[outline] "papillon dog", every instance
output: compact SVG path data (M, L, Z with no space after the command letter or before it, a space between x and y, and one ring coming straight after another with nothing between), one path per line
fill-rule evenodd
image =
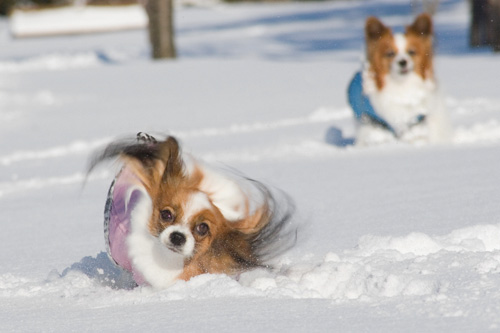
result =
M178 280L186 280L204 273L222 273L235 276L244 271L257 267L268 267L267 261L292 246L296 238L296 230L290 227L294 207L290 198L281 192L279 197L261 183L247 178L212 168L182 151L177 140L173 136L161 141L141 132L135 140L118 140L94 155L89 168L89 173L97 164L110 159L118 159L122 166L109 191L105 212L105 237L108 253L113 261L126 271L130 272L138 285L148 285L158 288L166 288Z
M450 130L445 108L434 77L433 62L433 23L430 15L425 13L418 16L412 24L406 27L405 33L393 34L390 28L386 26L376 17L367 18L365 28L366 50L366 62L362 71L356 74L349 86L349 100L357 121L357 128L356 143L362 145L384 142L395 138L402 141L413 142L423 141L430 142L446 141L450 134Z

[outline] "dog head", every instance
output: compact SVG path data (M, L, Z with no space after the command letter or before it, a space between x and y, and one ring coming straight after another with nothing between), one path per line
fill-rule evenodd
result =
M374 75L378 90L382 89L385 83L385 78L388 74L395 79L403 79L410 73L414 72L424 79L432 75L432 41L433 29L431 17L425 13L418 16L412 24L407 26L404 34L395 34L376 17L370 17L366 20L365 31L367 59L370 65L370 69Z

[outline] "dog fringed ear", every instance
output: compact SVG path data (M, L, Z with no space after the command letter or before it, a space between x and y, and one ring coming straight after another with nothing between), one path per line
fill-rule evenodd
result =
M184 163L181 156L181 152L179 144L177 140L173 137L168 137L165 141L161 142L159 148L162 159L164 166L163 171L161 175L163 182L170 182L174 180L179 178L182 174Z
M179 178L178 176L182 175L183 165L183 161L181 155L181 150L178 142L175 138L170 136L163 141L148 142L136 145L125 150L120 157L126 164L135 169L135 172L148 187L151 193L156 189L161 182L171 182Z
M136 139L123 139L112 142L102 150L97 152L92 156L89 165L88 174L99 164L107 160L118 159L124 163L124 166L129 168L147 187L151 188L154 184L158 184L168 174L173 174L182 171L182 162L179 145L175 138L169 137L163 141L157 141L151 136L139 133Z
M275 200L270 190L263 184L257 181L246 178L255 188L254 199L258 201L258 203L254 205L255 207L251 213L249 198L246 198L245 207L246 214L243 218L231 224L233 228L245 234L250 234L257 233L265 227L270 221L272 217Z
M433 32L433 27L432 20L430 15L426 13L423 13L416 17L416 18L412 25L408 26L407 25L406 32L409 33L413 33L418 36L423 37L427 37L432 36Z
M390 32L390 29L383 24L378 18L372 16L367 18L365 25L365 31L366 39L369 40L376 40L380 39L383 35Z
M257 232L263 228L267 223L269 221L270 211L269 207L267 203L257 208L253 213L238 221L232 223L232 228L236 229L245 234L249 234Z

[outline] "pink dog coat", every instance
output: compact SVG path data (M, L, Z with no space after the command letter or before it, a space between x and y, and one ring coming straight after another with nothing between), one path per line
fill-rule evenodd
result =
M147 283L141 273L136 270L132 264L129 254L127 242L127 237L130 233L131 229L131 213L140 199L145 194L137 187L144 187L139 178L126 167L124 167L114 180L110 187L105 207L104 233L107 252L110 258L119 266L132 274L135 281L138 285Z

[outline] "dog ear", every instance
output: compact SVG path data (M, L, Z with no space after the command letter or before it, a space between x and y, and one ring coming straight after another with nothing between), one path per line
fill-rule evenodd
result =
M96 153L92 158L88 170L88 174L101 162L114 158L119 158L126 166L129 170L135 174L146 187L152 196L154 188L162 181L170 181L178 176L182 174L183 164L179 145L176 139L169 136L166 140L158 142L155 140L136 140L126 139L113 142L101 151Z
M269 206L265 202L261 207L257 208L252 214L236 222L232 223L231 227L245 234L253 234L259 232L266 225L269 220L270 213Z
M378 40L384 35L390 32L390 29L383 24L378 18L372 16L367 18L365 25L365 35L367 40Z
M206 193L212 203L220 212L226 220L232 223L238 221L248 215L248 200L247 195L238 182L235 177L230 177L230 176L204 165L201 164L197 166L203 175L199 184L199 188L202 192Z
M182 178L184 162L183 161L180 147L178 141L173 137L168 137L166 140L153 143L143 144L133 150L132 154L128 151L124 152L128 164L135 165L136 172L148 186L148 188L152 190L157 188L159 184L164 183L174 186ZM131 156L136 161L130 161Z
M183 176L182 175L184 164L181 153L180 147L178 141L174 137L170 137L164 141L160 143L159 151L159 155L164 166L162 176L162 181L168 183L178 179Z
M246 179L251 182L254 187L254 192L252 195L253 200L255 201L254 208L250 210L248 198L246 204L246 213L244 217L239 220L232 223L231 228L235 229L244 234L258 234L270 221L272 219L275 202L275 200L269 189L263 184L254 180Z
M428 37L432 35L433 33L433 27L432 20L430 15L426 13L422 13L416 18L412 25L408 26L407 25L406 32L408 33L412 33L418 35L416 36L424 37Z
M180 148L177 140L173 137L168 137L165 141L141 143L139 143L125 147L119 156L127 165L131 167L134 171L149 188L155 187L162 182L170 182L182 173L183 163L181 156Z

